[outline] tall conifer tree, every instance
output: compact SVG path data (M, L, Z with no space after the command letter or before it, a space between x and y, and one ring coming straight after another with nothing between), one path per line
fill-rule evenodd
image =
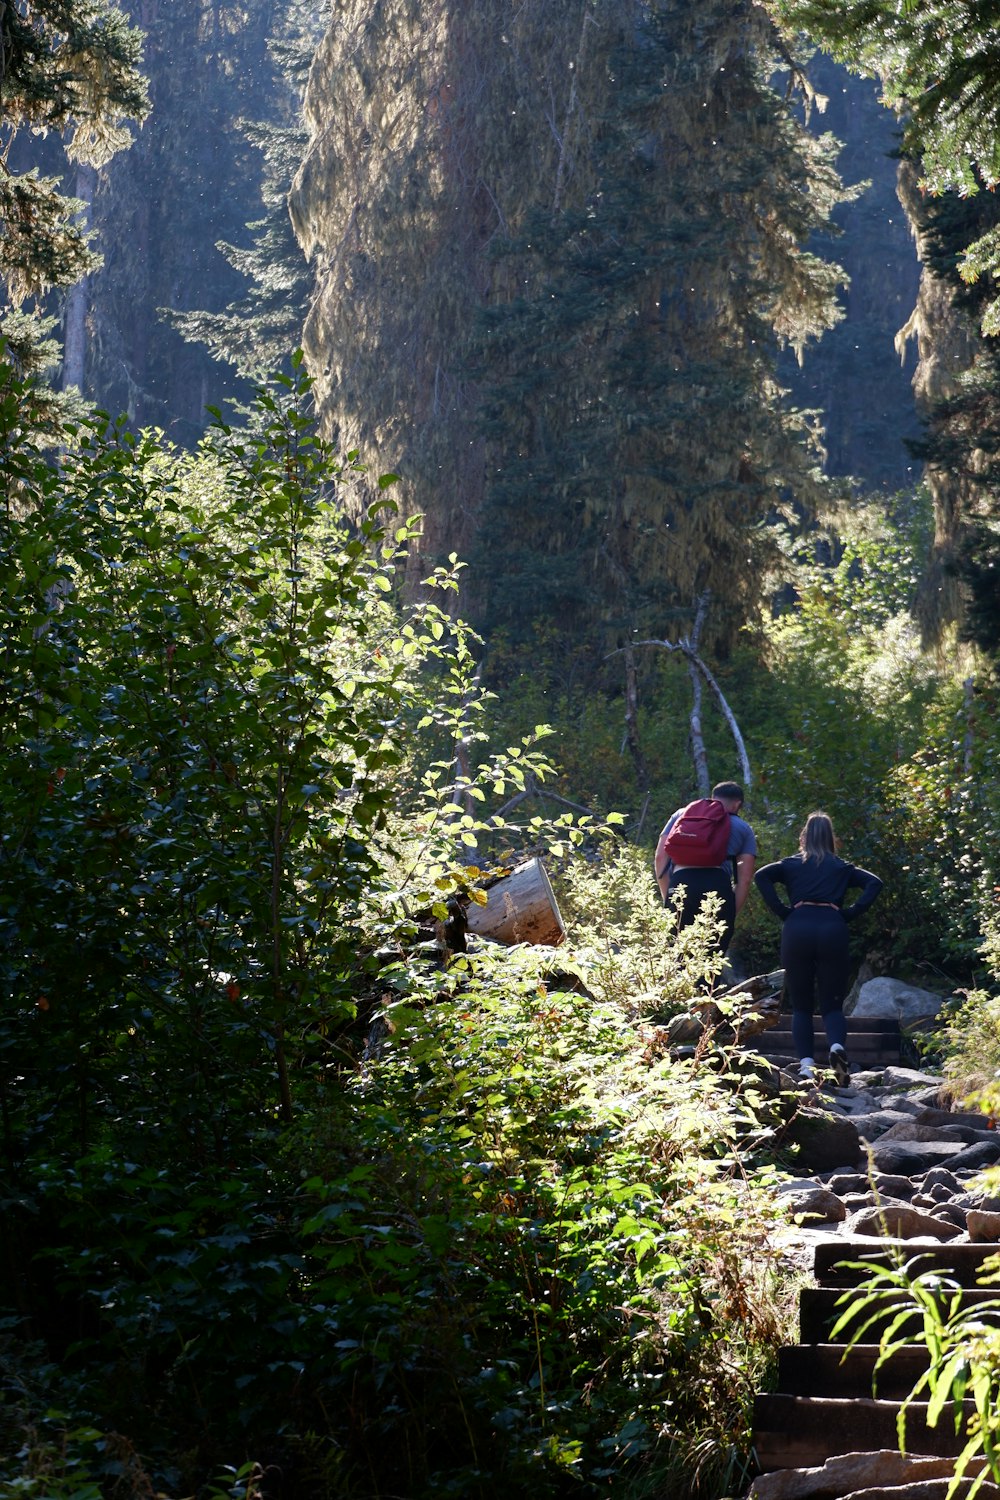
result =
M202 435L207 406L250 391L216 365L206 349L186 341L171 323L171 315L201 308L218 313L243 290L243 279L217 245L246 243L246 224L260 211L261 157L241 128L243 118L271 118L276 83L267 48L275 8L261 0L128 0L132 16L143 30L153 112L134 149L101 180L95 204L95 223L104 248L107 268L94 286L91 320L91 389L111 411L127 411L134 423L163 426L175 440L190 445Z
M523 235L501 247L514 258L526 296L485 310L482 373L490 451L480 546L495 618L530 622L540 604L561 620L601 617L616 629L664 630L674 615L689 623L696 600L708 591L715 596L714 627L728 633L746 619L760 596L760 574L774 556L762 520L792 492L802 499L814 490L803 423L783 408L771 363L777 339L800 347L839 316L834 295L838 270L810 256L805 243L842 195L829 140L808 137L766 80L776 64L776 38L758 7L672 0L641 9L622 26L619 6L603 7L606 86L594 109L587 192L572 208L532 212Z
M0 334L25 370L35 372L58 359L58 349L47 336L54 322L44 314L43 299L52 289L70 287L101 263L76 215L80 205L60 180L68 162L102 165L132 140L128 122L142 119L149 108L144 81L139 72L140 38L117 6L104 0L10 0L0 7L0 70L2 74L3 116L0 128ZM38 170L42 151L49 170ZM59 141L61 149L45 149Z
M425 553L479 550L470 597L482 616L526 619L541 611L623 625L645 609L688 605L697 589L712 587L740 618L762 562L756 525L793 485L807 486L808 470L771 375L770 355L778 338L800 343L835 319L835 273L802 248L839 194L829 143L809 137L766 81L781 43L760 7L740 1L532 0L513 11L496 0L469 7L450 0L355 0L340 10L316 56L306 103L312 141L291 200L296 226L318 276L305 339L323 420L347 447L389 460L407 476L409 502L426 513Z
M267 100L269 117L258 120L243 119L239 126L259 156L260 201L264 212L247 223L252 242L244 246L221 241L216 247L245 283L241 294L223 310L200 310L172 314L171 320L187 340L205 345L214 357L233 366L243 376L260 378L279 367L300 342L313 280L293 231L288 210L288 194L307 140L301 109L310 63L322 33L318 0L292 0L273 20L267 48L275 79Z
M988 336L1000 335L1000 299L996 294L1000 265L1000 215L981 191L1000 185L1000 5L994 0L907 0L771 0L788 23L801 27L845 62L880 79L885 102L899 114L915 180L907 205L925 260L924 282L914 324L924 346L926 440L916 450L927 461L935 508L936 537L922 603L925 628L937 640L954 623L981 645L996 649L1000 626L995 577L1000 557L1000 467L998 463L998 363L995 349L976 340L975 326ZM933 283L943 290L934 307Z

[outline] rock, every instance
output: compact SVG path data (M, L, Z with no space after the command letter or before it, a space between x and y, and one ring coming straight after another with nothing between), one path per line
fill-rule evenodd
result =
M832 1191L843 1197L846 1193L863 1193L867 1191L869 1184L867 1176L862 1173L835 1173L829 1178L826 1185Z
M857 1071L852 1076L852 1084L858 1089L864 1091L874 1088L881 1088L884 1074L884 1068Z
M886 1107L890 1107L909 1118L914 1119L925 1112L928 1106L922 1097L914 1097L907 1095L894 1094L887 1091L882 1096Z
M868 1237L891 1237L905 1239L921 1237L931 1237L943 1241L953 1239L960 1232L959 1228L949 1222L914 1208L910 1205L889 1203L877 1208L864 1208L849 1217L845 1226L847 1233Z
M932 1479L950 1479L954 1472L954 1459L912 1457L893 1450L881 1450L876 1452L844 1454L830 1459L821 1467L792 1470L781 1470L755 1478L747 1500L834 1500L866 1487L870 1489L876 1485L895 1486Z
M782 1194L781 1202L795 1222L801 1224L827 1222L842 1222L846 1217L846 1209L844 1204L836 1194L813 1183L811 1188Z
M878 1102L872 1094L867 1092L861 1092L853 1090L844 1090L843 1102L848 1112L854 1115L868 1114L876 1112L879 1107Z
M950 1089L942 1079L910 1096L914 1104L918 1105L923 1108L933 1108L950 1109L951 1101Z
M973 1242L982 1243L1000 1242L1000 1212L988 1212L977 1209L968 1209L966 1213L966 1225L970 1238Z
M904 1028L919 1021L936 1017L946 997L900 980L881 977L871 979L861 987L851 1015L855 1016L898 1020Z
M967 1212L952 1203L939 1203L933 1209L933 1214L953 1224L961 1231L967 1231Z
M941 1166L936 1166L924 1174L921 1185L924 1191L928 1191L933 1187L941 1186L952 1192L957 1192L959 1188L958 1180L951 1171Z
M986 1115L969 1111L957 1111L921 1106L916 1117L918 1124L946 1126L964 1126L980 1130L988 1129Z
M841 1200L847 1213L852 1214L864 1208L877 1207L880 1200L872 1191L866 1192L850 1192L843 1194Z
M996 1140L996 1133L982 1128L975 1128L965 1125L941 1125L921 1124L915 1116L898 1122L882 1133L879 1140L898 1140L927 1141L940 1140L953 1141L963 1144L974 1144L978 1142Z
M935 1127L919 1127L923 1128L937 1128L940 1138L958 1140L968 1144L974 1144L979 1142L998 1143L997 1133L982 1126L976 1127L958 1124Z
M972 1209L988 1213L1000 1214L1000 1198L981 1192L963 1192L959 1191L950 1199L955 1205L967 1210Z
M872 1182L873 1187L878 1193L900 1200L908 1201L912 1198L914 1190L914 1184L909 1176L889 1174L878 1172L873 1175Z
M776 1190L779 1195L790 1194L813 1190L817 1185L814 1177L797 1177L784 1180L776 1184Z
M957 1165L964 1152L977 1152L981 1150L981 1146L959 1147L958 1143L933 1141L920 1142L876 1140L870 1147L872 1161L877 1169L888 1173L915 1176L932 1168L946 1163L950 1167Z
M919 1089L921 1102L928 1106L932 1104L931 1094L935 1100L944 1083L943 1079L931 1079L929 1075L918 1070L890 1065L884 1069L882 1077L882 1087L900 1092Z
M779 1132L778 1139L781 1146L794 1146L798 1149L797 1164L808 1172L822 1172L856 1165L861 1155L858 1131L853 1120L810 1109L802 1109Z
M907 1116L905 1119L898 1121L881 1134L879 1140L931 1141L939 1138L940 1132L933 1127L918 1124L915 1116Z
M901 1486L881 1486L852 1491L844 1495L843 1500L968 1500L975 1482L974 1478L964 1477L957 1482L941 1477L906 1483ZM978 1500L1000 1500L1000 1487L986 1481L974 1491Z
M673 1016L664 1026L656 1028L663 1035L667 1045L675 1045L696 1042L700 1039L704 1031L704 1022L697 1016L684 1013Z
M949 1164L953 1171L978 1171L997 1162L1000 1158L1000 1140L992 1139L965 1146L952 1160Z
M909 1122L910 1117L896 1110L880 1109L872 1113L851 1115L851 1117L860 1134L867 1140L874 1140L885 1134L885 1132L899 1124Z
M953 1201L954 1194L944 1183L934 1183L928 1189L925 1184L922 1196L926 1197L933 1203L937 1204Z

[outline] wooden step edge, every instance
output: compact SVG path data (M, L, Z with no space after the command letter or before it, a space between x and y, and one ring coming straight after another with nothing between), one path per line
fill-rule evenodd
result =
M782 1468L820 1468L828 1459L850 1451L862 1452L897 1449L897 1418L902 1402L859 1397L821 1398L778 1394L757 1396L754 1403L752 1442L756 1459L762 1473ZM926 1426L927 1403L914 1403L907 1407L905 1451L912 1454L950 1457L959 1453L966 1442L964 1432L955 1433L950 1407L933 1429ZM967 1416L975 1411L972 1402L963 1405Z
M910 1264L916 1273L929 1270L937 1271L962 1285L976 1286L976 1273L989 1258L1000 1254L1000 1242L961 1243L947 1242L935 1244L892 1238L856 1238L831 1239L818 1242L814 1248L813 1273L818 1283L825 1286L847 1288L858 1283L864 1273L851 1268L855 1263L867 1264L874 1268Z

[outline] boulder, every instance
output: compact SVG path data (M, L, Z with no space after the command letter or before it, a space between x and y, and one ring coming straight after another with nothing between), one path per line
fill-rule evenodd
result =
M901 1486L880 1486L852 1491L844 1496L844 1500L968 1500L975 1483L975 1478L965 1477L956 1482L943 1477L909 1482ZM987 1481L974 1490L977 1500L1000 1500L1000 1487Z
M1000 1212L989 1212L977 1209L968 1209L966 1213L966 1225L971 1241L979 1243L987 1243L1000 1242Z
M902 1485L930 1479L950 1479L954 1472L954 1459L912 1457L893 1450L881 1450L868 1453L850 1453L829 1459L821 1467L779 1470L756 1478L750 1488L748 1500L836 1500L859 1489Z
M894 1109L879 1109L874 1112L862 1114L852 1114L851 1117L859 1132L866 1140L873 1140L879 1138L898 1124L909 1122L912 1117Z
M842 1091L843 1103L848 1112L854 1115L875 1113L879 1108L879 1103L873 1094L869 1092L850 1089Z
M858 1163L861 1153L858 1130L853 1120L845 1117L836 1117L821 1111L802 1109L779 1131L778 1140L782 1147L793 1146L798 1149L797 1165L806 1171L818 1173L853 1167Z
M904 1239L928 1237L943 1241L955 1238L961 1231L959 1227L950 1222L904 1204L886 1203L877 1208L863 1208L848 1218L845 1227L847 1234L869 1237L888 1237Z
M943 1166L935 1166L924 1174L921 1183L922 1190L926 1192L938 1186L942 1187L953 1193L959 1192L959 1183L953 1173Z
M921 1106L916 1116L918 1124L946 1126L964 1126L981 1130L988 1128L988 1117L981 1113L966 1111L952 1111L944 1109Z
M961 1144L974 1144L981 1141L993 1142L997 1140L996 1133L981 1127L978 1128L960 1124L950 1125L937 1125L920 1123L917 1117L913 1116L899 1121L881 1134L880 1140L932 1141L937 1140L954 1141Z
M832 1174L825 1185L840 1196L850 1193L865 1193L870 1185L867 1175L859 1172L851 1173L841 1173Z
M881 1087L899 1092L912 1091L919 1091L919 1102L928 1107L933 1107L944 1085L944 1080L933 1078L919 1070L899 1066L889 1065L883 1070Z
M946 997L898 979L880 977L871 979L861 986L851 1015L861 1018L897 1019L903 1027L936 1017Z
M931 1211L935 1216L943 1219L953 1224L961 1231L967 1231L967 1211L951 1203L941 1203L934 1206Z
M933 1183L928 1188L925 1184L920 1194L914 1195L912 1201L917 1204L918 1197L928 1200L932 1204L937 1204L954 1201L954 1193L943 1183Z
M940 1138L940 1132L932 1126L920 1125L917 1121L915 1116L908 1116L898 1121L882 1133L878 1139L884 1141L893 1140L916 1141L930 1141Z
M951 1200L955 1205L967 1210L972 1209L991 1214L1000 1214L1000 1198L984 1192L967 1192L957 1191Z
M799 1224L810 1224L842 1222L846 1217L846 1210L841 1198L828 1189L814 1185L791 1192L783 1193L781 1197L782 1206L787 1210L793 1221Z
M842 1195L842 1200L847 1214L853 1214L864 1208L877 1207L880 1200L875 1193L870 1190L866 1192L847 1192Z
M669 1045L692 1043L699 1041L704 1031L704 1024L700 1017L687 1013L683 1013L674 1016L659 1029L664 1033L664 1040Z
M872 1185L879 1194L901 1200L909 1201L913 1197L914 1185L909 1176L876 1172L872 1179Z
M948 1164L955 1173L961 1171L978 1172L1000 1160L1000 1140L994 1138L965 1146Z
M952 1169L966 1152L980 1152L981 1146L960 1147L959 1143L934 1141L922 1142L876 1140L870 1147L872 1162L877 1170L895 1175L915 1176L936 1166L945 1165Z

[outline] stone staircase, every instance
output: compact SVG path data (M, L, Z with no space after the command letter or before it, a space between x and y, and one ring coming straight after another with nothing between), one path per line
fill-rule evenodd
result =
M862 1281L865 1271L841 1263L889 1264L893 1251L907 1259L919 1255L919 1269L937 1271L963 1286L963 1304L990 1304L1000 1322L999 1291L975 1286L984 1261L1000 1251L1000 1244L967 1244L917 1247L904 1241L845 1240L817 1245L814 1268L817 1286L802 1289L800 1304L800 1344L779 1351L778 1392L756 1396L754 1411L754 1450L760 1471L818 1468L837 1455L896 1449L899 1407L927 1365L927 1350L917 1343L904 1349L879 1371L874 1395L873 1376L878 1353L878 1343L857 1344L846 1356L846 1335L831 1343L831 1329L844 1309L840 1301L846 1290ZM965 1441L947 1417L931 1430L926 1424L926 1403L912 1403L906 1424L908 1454L953 1457L961 1451ZM880 1330L876 1326L865 1337L874 1339Z
M908 1040L901 1031L898 1020L891 1020L851 1017L848 1023L848 1051L853 1072L913 1062L909 1050ZM782 1011L776 1026L752 1038L751 1046L766 1059L792 1072L797 1069L797 1057L791 1034L791 1015ZM814 1019L815 1035L815 1062L822 1067L828 1064L828 1051L821 1020L817 1015Z

